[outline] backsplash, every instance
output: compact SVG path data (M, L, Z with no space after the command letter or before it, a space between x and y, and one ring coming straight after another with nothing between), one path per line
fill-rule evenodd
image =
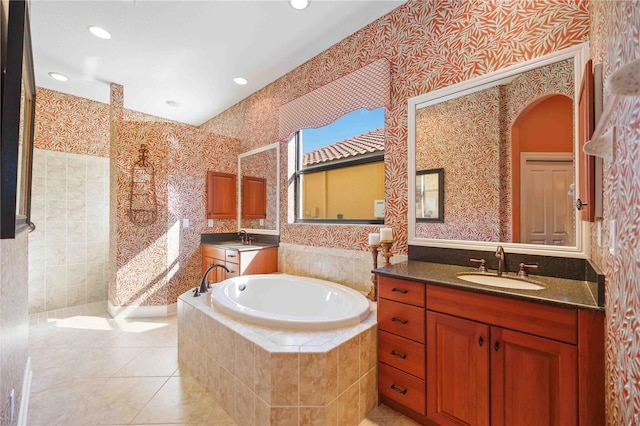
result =
M368 292L371 287L371 271L373 267L373 261L371 253L358 251L280 243L278 256L279 260L279 272L328 280L342 284L362 292ZM407 256L402 254L395 254L391 259L391 263L399 263L407 260ZM378 255L378 265L382 266L384 262L383 257Z

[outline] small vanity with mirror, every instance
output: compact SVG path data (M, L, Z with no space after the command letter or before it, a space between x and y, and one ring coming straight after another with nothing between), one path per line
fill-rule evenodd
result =
M278 272L279 215L279 144L275 143L258 149L240 154L238 158L238 175L216 173L218 186L226 185L224 188L227 194L233 194L233 209L226 208L227 213L223 218L238 218L238 233L202 234L201 239L202 269L203 274L213 263L227 266L229 273L221 268L214 269L207 280L212 284L235 276ZM234 185L229 187L230 181ZM231 202L227 201L225 207Z
M587 226L574 208L584 170L583 157L577 148L577 130L580 120L577 102L588 47L580 45L409 99L408 122L408 203L409 261L376 269L378 280L378 340L379 394L382 402L426 425L512 425L540 424L585 425L604 424L604 276L588 261Z

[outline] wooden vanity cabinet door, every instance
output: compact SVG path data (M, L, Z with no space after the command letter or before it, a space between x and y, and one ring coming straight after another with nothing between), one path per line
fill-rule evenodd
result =
M533 425L576 425L578 408L577 350L576 346L548 339L497 327L491 327L491 416L492 426L518 425L522 426Z
M207 173L207 219L236 219L236 207L237 203L236 194L236 175L232 174L209 171Z
M489 396L489 325L448 315L427 311L427 418L440 426L460 426L465 425L486 426L490 425Z

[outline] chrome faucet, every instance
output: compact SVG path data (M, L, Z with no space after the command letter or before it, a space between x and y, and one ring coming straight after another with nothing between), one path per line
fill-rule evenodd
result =
M502 274L507 272L505 262L505 255L504 250L502 246L498 246L495 255L498 259L497 276L501 276Z
M247 238L248 236L246 231L241 229L237 234L240 240L243 244L246 244Z
M203 293L207 293L210 286L207 280L208 275L211 270L217 267L220 267L224 269L228 272L230 272L230 271L225 265L219 264L212 264L206 271L203 276L200 287L194 289L194 297L198 297L199 296Z

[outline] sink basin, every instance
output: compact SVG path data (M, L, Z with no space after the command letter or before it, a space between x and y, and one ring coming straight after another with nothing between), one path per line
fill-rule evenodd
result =
M490 274L468 273L457 274L457 278L470 282L483 285L495 287L504 288L523 290L541 290L545 288L544 286L537 284L533 282L521 279L509 277L492 275Z
M253 245L247 245L239 243L237 244L227 244L223 243L219 245L225 248L236 250L248 250L261 248L261 246Z

